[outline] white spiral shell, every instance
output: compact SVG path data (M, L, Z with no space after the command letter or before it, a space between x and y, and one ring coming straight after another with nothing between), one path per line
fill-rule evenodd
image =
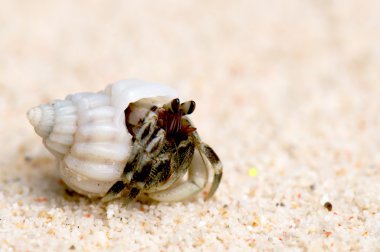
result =
M130 104L149 97L151 103L157 105L165 103L176 97L176 92L167 86L145 82L140 80L131 79L121 81L107 86L105 90L97 93L80 93L69 95L63 100L58 100L30 109L27 115L37 134L43 138L43 142L47 149L57 158L60 176L67 185L79 193L89 196L103 196L114 183L120 178L131 151L131 141L132 137L126 129L124 111Z

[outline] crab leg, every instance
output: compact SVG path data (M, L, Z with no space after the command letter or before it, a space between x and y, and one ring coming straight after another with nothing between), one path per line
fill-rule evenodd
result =
M151 198L158 201L179 201L184 200L190 197L199 192L206 186L207 182L208 174L207 170L205 166L200 164L203 162L201 155L199 153L195 153L194 158L188 171L188 179L177 184L165 190L147 194Z
M212 148L205 143L201 142L199 146L200 152L201 153L206 156L206 157L210 163L213 168L214 172L214 176L212 184L207 196L206 195L206 200L207 200L213 196L217 189L220 183L222 177L223 169L222 164L220 160Z
M212 167L214 176L213 179L210 190L209 191L207 197L206 195L206 200L210 199L214 194L219 186L220 182L222 178L223 170L223 166L219 158L213 149L207 144L201 141L201 139L199 135L195 130L192 134L193 138L195 139L196 147L201 155L203 163L204 166L207 167L207 163L205 161L204 156L208 160ZM186 118L187 122L189 125L193 125L190 119Z

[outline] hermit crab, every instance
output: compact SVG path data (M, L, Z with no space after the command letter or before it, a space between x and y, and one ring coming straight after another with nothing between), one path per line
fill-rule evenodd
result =
M55 100L28 110L27 117L38 135L42 137L44 145L57 159L60 176L67 185L78 193L91 197L100 197L106 202L122 196L127 204L142 194L154 200L161 201L181 201L201 192L207 186L209 173L213 173L213 179L206 200L216 192L222 177L222 165L214 150L201 140L189 116L195 110L195 101L188 101L181 103L174 90L164 85L145 82L140 80L131 79L121 81L108 85L104 90L97 93L80 93L69 95L63 100Z

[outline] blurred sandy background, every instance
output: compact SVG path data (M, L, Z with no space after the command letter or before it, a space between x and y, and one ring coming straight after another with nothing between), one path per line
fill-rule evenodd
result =
M45 1L0 0L0 174L0 251L87 250L161 251L195 250L212 251L222 250L241 251L255 250L296 251L380 251L380 115L380 2L375 0L238 1ZM28 123L25 114L28 108L75 92L100 90L108 83L132 76L173 86L185 97L194 99L198 105L193 117L204 141L210 144L220 156L225 166L224 178L215 198L205 203L201 197L185 203L148 205L137 202L124 209L119 201L105 205L66 193L56 174L53 157L46 151ZM330 212L322 205L329 201L334 206ZM254 168L258 176L248 176Z

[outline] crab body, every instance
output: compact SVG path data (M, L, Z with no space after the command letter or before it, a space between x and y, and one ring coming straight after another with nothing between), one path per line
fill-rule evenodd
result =
M105 90L97 93L81 93L67 96L64 100L57 100L50 103L33 108L28 113L28 117L37 134L41 136L46 147L57 159L60 176L68 186L79 193L89 196L103 197L104 202L123 196L128 203L142 193L147 194L150 198L161 201L176 201L185 199L201 191L206 186L210 170L204 158L206 158L214 169L214 179L208 197L212 196L218 187L222 174L222 166L217 156L209 146L201 141L199 135L188 117L194 110L195 104L192 100L181 104L174 90L164 85L148 83L138 80L125 80L107 86ZM184 179L186 173L188 179Z

